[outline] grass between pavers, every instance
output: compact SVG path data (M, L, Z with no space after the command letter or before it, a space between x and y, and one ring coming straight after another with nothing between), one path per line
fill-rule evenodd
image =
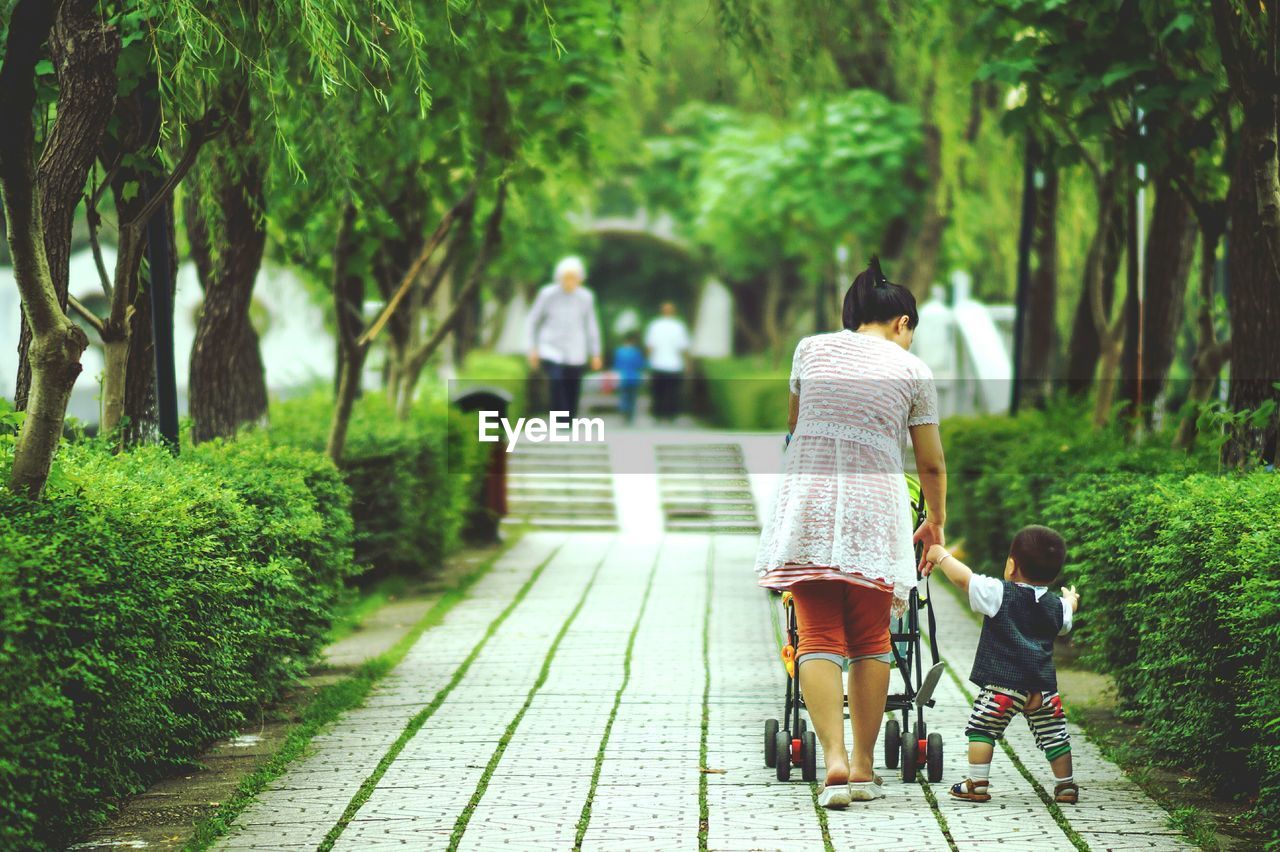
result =
M585 838L609 739L620 707L621 701L630 680L634 647L643 618L646 612L661 555L661 547L654 559L636 619L628 638L623 661L623 678L614 700L595 758L589 790L577 824L573 849L579 850Z
M442 595L414 626L389 650L359 666L349 677L318 690L302 710L300 723L290 730L283 743L267 761L240 782L235 793L213 814L198 823L193 834L183 848L189 852L207 849L228 831L234 822L253 800L295 760L304 755L312 739L345 713L361 705L377 682L400 663L423 633L440 623L450 610L465 598L467 593L520 538L521 533L517 533L456 585ZM345 610L349 618L357 611L366 616L374 610L355 604ZM330 633L336 639L350 632L353 627L335 629ZM390 594L390 584L382 592Z
M502 612L491 622L483 635L446 684L426 707L413 717L370 775L361 786L340 818L321 843L317 850L329 850L359 809L369 797L386 770L399 754L407 743L444 701L464 676L494 633L524 598L532 586L561 549L558 545L534 570ZM450 604L450 608L464 597L460 595ZM464 587L468 588L475 582L469 578Z
M457 819L448 844L448 852L455 852L460 844L475 809L483 798L492 777L518 727L548 676L555 656L561 643L581 611L608 557L607 551L594 569L575 606L557 633L545 657L540 671L523 704L504 732L481 776L471 798Z
M951 851L958 852L958 846L954 840L945 816L942 812L937 798L925 777L918 775L918 781Z
M709 542L704 588L705 603L702 636L702 660L704 668L704 686L702 698L701 728L700 733L699 820L698 844L700 852L706 852L708 844L709 826L708 780L705 772L707 761L710 707L709 703L711 683L710 646L710 630L714 584L715 539L711 538Z

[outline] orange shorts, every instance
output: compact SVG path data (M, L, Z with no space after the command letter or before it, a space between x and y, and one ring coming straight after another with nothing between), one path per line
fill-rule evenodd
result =
M797 660L802 663L805 657L830 660L839 664L860 659L875 658L891 663L889 621L893 592L838 580L816 580L797 583L789 589L793 594L799 633Z

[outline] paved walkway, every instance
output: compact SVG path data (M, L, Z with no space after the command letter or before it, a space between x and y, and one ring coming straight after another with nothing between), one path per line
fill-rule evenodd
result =
M343 718L242 814L220 849L628 849L753 849L974 850L1002 842L1018 849L1070 849L1073 843L1048 809L1043 787L1052 777L1022 724L1015 722L1010 743L1026 770L999 752L991 775L996 801L982 806L948 801L943 785L904 784L888 769L888 799L839 813L816 810L810 784L777 782L762 761L763 719L778 715L783 683L768 599L753 583L754 535L623 530L619 532L532 531L506 553L440 625L428 631L362 707ZM1095 850L1185 848L1161 810L1074 730L1082 803L1062 810L1079 844ZM947 780L963 776L968 684L944 676L929 726L947 738ZM956 673L968 673L978 627L947 590L936 588L941 649Z

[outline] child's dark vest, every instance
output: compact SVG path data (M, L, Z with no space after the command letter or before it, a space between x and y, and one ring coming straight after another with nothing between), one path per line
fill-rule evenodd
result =
M1053 641L1062 627L1064 616L1063 603L1058 596L1046 591L1037 602L1033 588L1005 580L1003 601L996 615L985 618L970 680L980 686L997 686L1019 691L1057 692L1056 674L1053 662Z

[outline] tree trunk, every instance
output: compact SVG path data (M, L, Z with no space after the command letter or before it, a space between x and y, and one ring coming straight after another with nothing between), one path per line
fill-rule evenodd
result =
M1228 269L1229 273L1228 302L1233 353L1228 406L1235 412L1254 411L1269 402L1280 400L1280 392L1273 385L1280 380L1280 335L1276 335L1276 318L1280 316L1280 279L1265 220L1263 187L1255 157L1240 157L1244 160L1228 195L1229 217ZM1276 460L1277 417L1274 413L1263 421L1242 423L1232 428L1222 451L1222 462L1226 467L1241 468L1259 461L1270 463ZM1242 154L1261 146L1247 125L1242 131Z
M927 297L937 275L943 239L949 218L950 198L944 196L941 159L943 142L940 128L927 120L923 127L923 159L926 170L925 198L922 219L909 248L903 258L906 269L900 283L920 299ZM932 81L922 114L927 116L931 113Z
M0 114L7 118L0 126L0 191L3 195L8 241L16 280L33 340L28 352L31 377L26 413L16 442L10 484L12 490L35 498L42 492L59 442L71 391L81 370L79 359L88 343L86 334L68 318L61 304L49 269L35 166L33 113L36 96L35 67L41 57L40 51L53 25L59 5L37 0L19 0L11 15L4 58L0 68Z
M160 437L156 394L156 366L152 322L151 300L147 298L134 299L135 310L130 327L129 355L125 372L124 412L126 421L123 439L126 446L154 442ZM177 252L174 244L175 226L175 206L171 197L164 203L161 214L168 218L167 232L170 236L170 268L158 278L167 286L173 287L177 269ZM156 286L157 277L148 270L147 287Z
M1098 324L1095 320L1093 302L1096 290L1100 295L1104 311L1109 312L1114 298L1115 277L1121 257L1124 240L1123 218L1116 215L1115 176L1112 172L1103 182L1098 194L1099 212L1098 225L1088 250L1080 298L1075 313L1069 347L1066 380L1068 392L1075 396L1084 395L1092 387L1100 356L1102 343Z
M1146 284L1142 310L1141 344L1133 331L1126 329L1121 369L1120 398L1127 403L1130 414L1138 402L1140 376L1142 413L1149 421L1153 403L1162 391L1175 355L1178 335L1182 325L1187 282L1194 254L1196 223L1189 204L1166 175L1156 181L1154 210L1145 251Z
M37 171L44 244L51 281L63 312L67 307L72 228L77 206L101 139L114 108L117 88L116 63L121 47L118 29L104 22L97 0L66 0L58 11L48 42L56 70L58 85L57 117L45 143ZM33 334L25 318L20 327L19 363L14 402L18 410L26 409L32 376L27 353Z
M1192 365L1192 377L1182 417L1174 443L1175 449L1190 450L1195 442L1198 420L1202 407L1210 399L1220 373L1230 354L1230 341L1219 342L1216 337L1214 317L1215 288L1214 284L1217 248L1225 228L1225 206L1220 202L1213 205L1203 205L1200 217L1201 250L1198 293L1200 302L1197 319L1197 346Z
M247 79L242 78L223 94L223 110L229 119L226 134L213 145L205 182L197 182L189 194L188 223L199 278L205 295L191 355L188 405L193 419L193 442L233 436L241 425L262 420L267 414L267 393L257 334L250 322L249 312L254 284L261 265L266 238L263 214L265 207L264 167L255 144ZM200 209L204 193L219 212L209 220L203 217Z
M1032 249L1036 260L1036 267L1032 275L1027 296L1022 375L1024 379L1023 401L1030 406L1041 406L1051 393L1057 340L1056 317L1057 289L1057 215L1059 180L1058 170L1049 163L1043 171L1044 183L1037 195L1036 230Z
M431 356L457 327L473 297L479 293L479 287L489 261L498 247L501 239L501 224L505 213L506 185L503 181L499 185L494 207L486 221L485 231L466 278L454 297L451 308L431 334L408 358L403 378L404 388L400 401L398 415L403 418L407 417L413 401L413 394L422 370Z
M360 380L367 347L358 342L363 326L364 280L349 268L355 251L355 241L352 235L356 214L355 206L349 202L343 211L335 240L332 287L334 297L338 344L337 387L334 413L327 442L326 451L335 464L340 463L344 453L350 419L355 401L360 392Z

